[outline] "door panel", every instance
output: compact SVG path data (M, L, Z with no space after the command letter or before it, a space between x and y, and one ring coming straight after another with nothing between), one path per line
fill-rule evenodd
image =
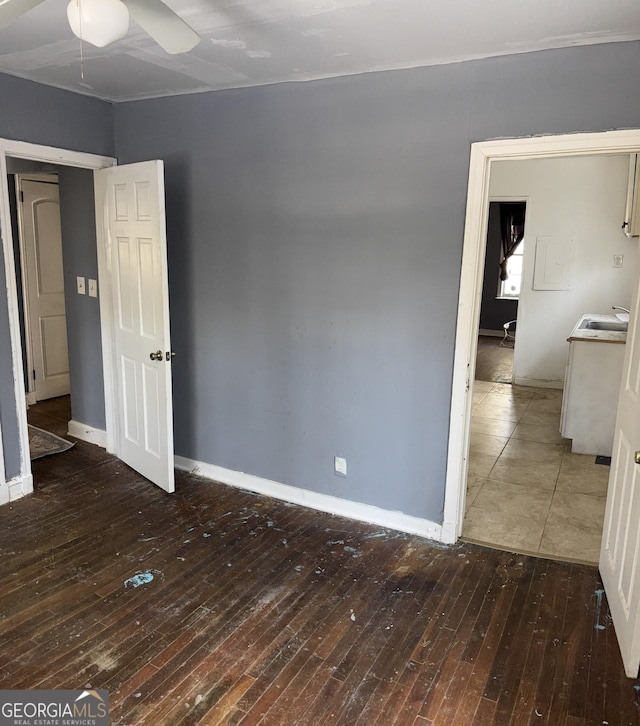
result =
M42 342L44 379L50 380L57 376L68 375L69 373L66 319L66 315L50 316L41 319L40 338Z
M118 309L119 322L121 331L134 332L134 290L133 279L134 275L131 251L130 246L131 241L127 238L119 237L117 241L118 243L118 260L116 280L117 289L116 302Z
M167 491L174 491L172 404L169 317L168 284L164 206L164 186L162 161L152 161L101 170L95 173L104 192L107 249L113 257L108 263L112 272L113 321L114 333L113 337L117 430L115 434L115 453L133 468Z
M638 328L639 304L638 285L636 289L628 330L622 381L619 400L600 561L600 570L608 600L626 672L629 677L637 678L640 665L640 463L636 463L636 452L640 452L640 339Z
M138 414L138 403L139 397L137 391L136 360L121 356L122 366L122 392L124 407L124 436L128 441L137 446L140 442L140 434Z

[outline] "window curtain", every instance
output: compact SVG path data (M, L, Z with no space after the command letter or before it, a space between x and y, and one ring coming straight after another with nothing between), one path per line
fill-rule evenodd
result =
M500 203L500 218L502 253L502 260L500 263L500 280L505 281L508 277L507 268L508 260L514 253L524 236L524 226L526 203Z

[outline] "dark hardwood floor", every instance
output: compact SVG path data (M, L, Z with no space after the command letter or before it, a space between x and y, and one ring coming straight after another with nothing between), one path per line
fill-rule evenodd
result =
M583 724L640 725L638 682L625 678L614 631L596 568L516 555L462 543L447 547L416 537L312 511L179 473L176 495L166 495L116 459L81 441L72 450L34 462L36 493L0 509L0 688L108 688L112 724L182 724L422 726L537 724L576 726ZM37 414L55 419L55 401Z
M478 339L475 379L479 380L507 383L512 383L514 349L512 340L501 346L502 337L481 336Z

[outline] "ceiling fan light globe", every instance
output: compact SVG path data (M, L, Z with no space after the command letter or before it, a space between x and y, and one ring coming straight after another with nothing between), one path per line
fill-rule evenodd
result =
M128 33L129 19L129 11L121 0L70 0L67 9L68 20L72 31L78 38L98 47L103 47L124 37Z

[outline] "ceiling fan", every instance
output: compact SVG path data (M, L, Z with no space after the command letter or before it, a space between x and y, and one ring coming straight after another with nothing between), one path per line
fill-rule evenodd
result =
M188 52L200 42L200 36L186 22L161 0L70 0L66 10L72 32L79 38L98 47L103 47L124 37L128 31L129 15L168 53L175 54ZM28 11L40 4L44 0L0 0L0 29L4 29Z

